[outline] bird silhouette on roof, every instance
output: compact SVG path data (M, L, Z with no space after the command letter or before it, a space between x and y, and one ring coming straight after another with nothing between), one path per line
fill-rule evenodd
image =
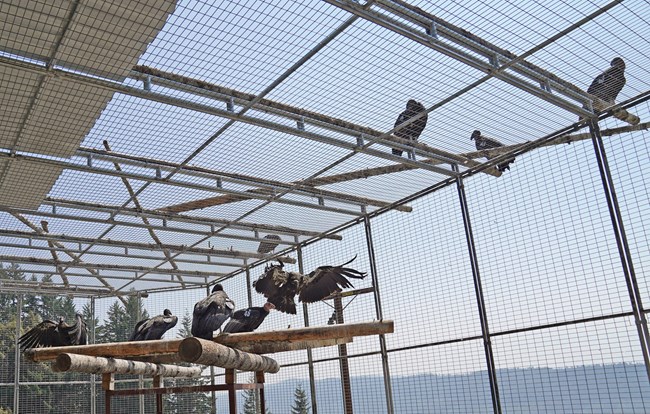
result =
M395 131L394 135L401 138L413 141L417 141L419 137L425 128L427 123L428 116L426 113L424 116L406 126ZM426 111L426 108L420 103L412 99L407 102L406 108L398 117L394 125L394 129L422 112ZM393 148L391 152L395 155L401 156L403 152L401 149Z
M485 150L503 147L504 145L498 141L494 139L482 136L480 130L475 130L471 135L470 139L475 141L475 145L477 150ZM515 158L513 157L497 165L497 169L502 172L510 169L510 164L514 162ZM497 157L495 156L487 156L488 160Z

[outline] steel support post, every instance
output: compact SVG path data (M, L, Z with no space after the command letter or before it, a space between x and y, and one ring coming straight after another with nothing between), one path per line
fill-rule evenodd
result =
M216 414L216 403L217 405L216 396L216 391L212 389L211 394L211 414ZM215 386L215 367L211 365L210 368L210 382L212 386ZM210 287L207 283L207 278L206 281L206 295L210 295L211 294Z
M367 245L370 268L376 312L376 316L379 321L383 320L383 313L379 288L378 276L370 218L366 215L363 220ZM381 334L379 337L381 356L387 408L387 414L394 414L394 406L392 392L392 388L389 365L388 355L385 335Z
M22 307L22 295L18 294L16 304L17 302L16 323L15 348L14 353L15 358L14 369L14 392L13 413L19 413L19 399L20 391L19 393L20 375L20 349L18 341L20 336L21 327Z
M456 180L461 210L464 226L470 262L472 270L474 284L483 339L487 367L494 413L498 414L502 413L498 388L496 369L492 347L484 298L477 257L467 202L462 178L459 176ZM452 170L458 172L458 165L452 165Z
M248 260L244 258L243 264L244 262L245 270L246 281L247 291L247 297L248 307L252 307L252 297L251 280L250 269L248 265Z
M344 410L344 414L353 414L353 410L350 375L348 357L347 346L346 344L338 345L340 370ZM334 298L334 306L336 317L336 324L344 324L342 299L339 295Z
M310 385L311 403L312 414L317 414L317 401L316 394L315 375L313 359L313 354L311 348L307 348L307 354L309 378ZM297 255L297 260L300 274L304 274L304 268L302 252L302 248L299 244L296 249ZM309 327L309 317L307 304L303 303L303 310L304 326ZM297 244L298 242L298 237L294 237Z
M625 231L621 212L608 162L602 137L597 119L590 119L589 127L605 195L607 202L619 254L634 316L647 375L650 382L650 336L646 316L643 310L642 300L635 272L631 253Z
M95 320L96 316L95 309L95 297L90 297L90 307L92 320L90 330L90 343L95 345L96 341L96 331ZM96 389L95 380L96 382L95 374L90 374L90 414L96 414Z
M139 291L137 294L137 319L138 321L142 319L141 309L142 309L141 297ZM145 406L144 395L138 395L139 403L139 414L145 414ZM144 388L144 377L141 373L138 377L138 386L140 389Z

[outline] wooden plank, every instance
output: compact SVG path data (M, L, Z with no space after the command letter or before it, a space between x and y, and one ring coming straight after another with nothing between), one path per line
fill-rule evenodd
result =
M384 321L339 325L311 327L274 331L228 334L219 335L214 338L215 342L237 348L249 346L258 343L266 343L277 341L292 343L307 341L318 341L332 339L394 333L394 321L384 320ZM31 349L25 352L26 356L34 362L53 360L61 353L70 353L82 355L124 358L129 357L151 356L177 353L182 339L174 339L170 340L157 340L70 346Z
M200 376L202 369L199 367L185 367L174 365L157 364L138 361L132 361L121 359L82 355L66 353L63 353L58 355L52 366L53 372L80 372L96 374L128 374L154 376L177 377L195 377Z
M284 330L259 332L228 334L219 335L214 340L222 344L232 346L243 343L262 341L279 341L296 342L310 340L316 340L336 338L343 338L393 333L394 331L394 322L389 320L375 322L309 327Z
M274 360L268 357L242 351L207 340L194 337L183 339L179 347L179 355L183 361L198 364L216 366L228 369L235 369L243 371L262 371L272 373L277 373L280 368L279 364Z

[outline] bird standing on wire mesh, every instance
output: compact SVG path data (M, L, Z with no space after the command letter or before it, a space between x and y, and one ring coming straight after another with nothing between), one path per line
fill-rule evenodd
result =
M211 294L194 305L193 316L191 332L193 336L205 339L212 339L214 331L220 328L223 323L232 315L235 307L234 303L223 290L222 284L216 284L213 289Z
M178 318L172 315L172 313L169 309L165 309L163 315L159 315L155 317L139 321L136 325L128 341L133 341L154 340L161 339L165 332L174 327L177 323Z
M494 139L485 137L482 136L480 130L475 130L471 135L470 139L475 141L476 149L480 151L481 150L487 150L501 147L505 146L503 144ZM497 165L497 169L502 172L511 169L509 165L515 161L515 158L511 158ZM486 156L488 160L493 158L496 156Z
M260 326L272 309L275 309L275 305L269 302L266 302L263 307L252 307L234 312L230 320L223 330L224 333L229 333L252 332Z
M406 126L395 131L394 135L401 138L413 141L417 141L422 132L425 128L427 123L428 116L425 112L425 115ZM420 103L412 99L407 102L406 109L399 115L394 125L395 128L421 113L426 111L426 108ZM401 156L403 151L394 147L391 152L395 155ZM410 152L409 154L409 158L414 158Z
M595 78L586 92L596 96L609 104L614 104L616 98L626 83L626 79L624 73L626 66L625 62L620 57L616 57L611 62L609 68Z
M77 313L75 316L75 324L71 325L66 324L63 317L59 318L59 323L49 320L44 320L21 336L18 342L22 352L29 348L52 347L60 346L83 345L87 345L87 325L83 320L81 314Z
M366 274L351 268L343 267L356 259L356 255L352 260L337 266L321 266L306 275L297 272L283 271L283 264L280 260L278 265L268 265L263 274L252 284L256 291L264 295L279 311L291 314L296 314L295 294L297 294L300 301L306 303L317 302L334 293L353 286L347 278L364 279Z
M273 234L267 234L263 239L269 241L264 241L260 242L260 243L256 253L265 254L272 252L279 244L277 241L281 241L282 240L280 236Z

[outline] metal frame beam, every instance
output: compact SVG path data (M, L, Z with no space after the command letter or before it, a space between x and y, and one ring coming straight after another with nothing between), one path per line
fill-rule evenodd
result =
M114 163L118 162L123 165L128 165L147 170L151 170L156 177L164 172L176 171L174 175L181 175L196 178L214 180L217 186L221 185L225 182L241 185L254 186L263 194L272 195L283 190L291 189L294 194L307 197L311 197L359 206L369 205L383 207L391 203L387 202L323 189L317 189L312 186L298 182L285 183L280 181L223 171L216 170L203 167L184 165L167 161L144 157L105 151L81 146L76 155L90 161L99 160ZM248 194L247 198L254 198L249 191L241 194ZM399 211L410 211L410 209L402 209Z
M592 107L593 97L575 86L544 70L522 60L517 61L518 57L478 37L443 20L401 1L389 0L378 0L375 4L382 12L362 7L353 0L325 0L326 2L408 38L434 50L508 83L513 86L561 108L583 117L590 117L594 115L593 111L585 110L583 106ZM516 76L504 71L495 71L500 65L505 65L521 76ZM415 24L430 31L431 35L422 30L418 30L411 24ZM563 97L554 95L551 91L559 92ZM475 54L482 55L484 59L477 58ZM531 83L526 80L531 78L535 83ZM409 21L411 25L404 23L404 20Z
M232 229L248 230L255 232L261 231L267 233L282 235L297 236L309 236L314 237L321 236L324 238L336 240L342 240L342 236L334 234L323 235L317 232L287 227L257 223L243 222L236 222L210 217L206 217L155 210L145 209L139 209L114 205L99 204L89 203L81 201L56 198L46 198L42 204L55 208L66 208L84 211L89 211L136 217L142 216L169 222L173 221L194 224L210 226L210 227L227 225Z
M0 242L0 248L9 248L30 250L68 253L81 254L82 250L79 249L39 246L32 244L32 245L15 243ZM154 260L164 260L165 256L153 256L141 254L135 254L127 249L126 251L118 252L111 252L98 250L94 250L86 254L97 256L113 257L133 259ZM182 263L217 266L240 268L240 264L234 263L212 261L208 256L205 260L175 259L176 263ZM66 275L70 274L67 271Z
M0 255L0 262L56 267L61 266L68 268L93 269L99 270L133 272L135 273L144 272L174 276L197 277L201 278L218 277L226 275L225 273L210 272L175 269L167 269L155 268L148 266L142 266L85 262L65 261L58 261L51 259L45 259L33 257L27 257L4 255ZM23 270L30 272L29 268Z
M193 189L222 194L229 194L248 199L256 199L290 205L356 216L362 214L362 208L358 211L354 211L346 209L326 206L316 203L297 201L281 198L274 197L273 195L266 196L241 191L229 190L222 187L191 183L159 177L122 171L94 166L78 164L70 160L55 159L23 154L11 154L3 150L0 154L0 158L12 159L15 162L33 162L61 167L65 169L79 171L94 174L106 175L143 181L150 183L163 184L177 187ZM385 203L386 206L391 203Z
M181 287L179 282L175 280L151 278L144 277L137 280L158 283L173 284L175 289L184 289L187 287ZM109 275L103 272L101 276L107 279L124 280L133 280L133 276L117 275ZM29 270L28 273L33 274L47 276L53 276L57 274L56 272L44 270ZM88 274L66 271L66 274L71 277L92 278L93 276ZM205 286L205 281L198 282L198 281L187 280L183 283L188 286L197 287ZM102 294L110 296L116 296L109 288ZM94 285L83 285L75 284L75 286L90 287L97 287ZM125 291L120 291L119 297L126 295ZM129 295L133 291L128 291ZM58 286L55 283L54 286Z
M28 232L12 230L0 229L0 236L40 240L52 240L63 243L67 242L81 244L92 244L115 247L154 251L160 252L162 248L154 244L132 242L120 240L104 239L99 240L94 238L81 237L50 233L46 234L34 232ZM274 258L274 256L251 252L245 252L233 250L225 250L206 248L189 247L184 245L177 245L163 244L164 247L172 252L179 254L197 255L236 259L247 259L251 258L260 259ZM295 259L290 257L282 256L278 258L286 263L296 263ZM93 251L87 251L86 254L93 254ZM80 259L72 259L77 263Z
M359 145L357 141L348 141L316 133L310 132L297 128L292 128L282 124L244 114L231 112L225 109L221 109L208 105L195 102L118 83L103 79L95 78L83 74L70 72L59 69L52 69L54 75L69 81L124 94L148 100L171 105L252 125L283 133L286 133L314 141L323 143L399 163L407 164L412 166L448 176L454 175L450 170L395 155L389 152L373 149L366 145ZM37 64L0 55L0 65L40 74L46 73L46 69ZM398 143L384 140L383 137L368 137L369 141L377 142L388 147L396 147ZM429 158L436 158L436 154L430 154L415 148L416 154Z
M150 223L148 225L136 222L96 217L89 217L81 215L60 213L58 211L55 213L44 211L0 207L0 211L4 211L13 214L31 215L36 216L91 223L108 224L132 228L137 228L149 230L162 231L203 236L208 236L216 238L233 239L257 242L266 241L261 237L219 233L213 233L210 226L205 230L197 230L173 226L169 223L161 225L157 225ZM295 243L284 240L278 240L278 244L291 246Z

